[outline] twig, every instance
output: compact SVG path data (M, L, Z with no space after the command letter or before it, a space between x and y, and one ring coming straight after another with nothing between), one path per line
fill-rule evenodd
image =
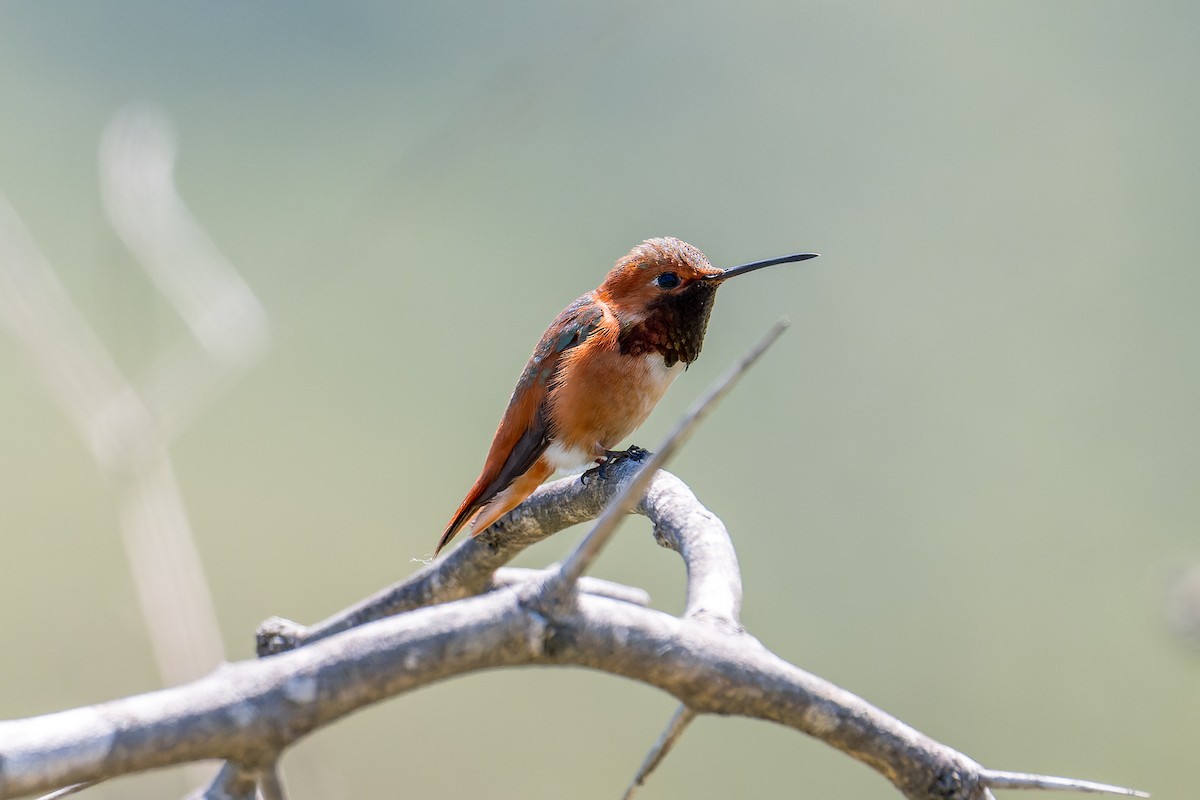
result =
M761 341L726 371L678 422L655 452L643 463L638 475L628 483L608 506L582 542L567 556L546 588L556 593L570 588L590 565L611 537L622 520L635 506L657 471L662 468L686 441L719 400L731 390L738 380L776 340L789 325L782 319L771 328Z
M703 619L731 630L737 630L743 590L738 561L730 535L721 519L703 506L684 482L671 473L660 471L653 479L636 510L648 517L654 524L654 535L659 543L677 552L683 560L687 570L687 592L684 617L690 619Z
M259 792L263 800L286 800L287 796L281 778L277 762L273 762L261 771L258 783Z
M469 539L435 562L428 564L406 579L310 627L274 617L259 628L257 652L260 656L283 652L390 616L434 604L466 598L492 589L494 572L530 546L567 527L596 518L627 483L636 477L641 465L629 459L612 466L606 478L582 484L578 476L569 476L543 485L527 500L478 537ZM655 526L656 535L680 553L688 570L687 615L698 614L736 620L742 590L732 543L722 522L702 505L681 479L661 470L651 477L651 484L636 511L646 516Z
M40 796L37 800L54 800L74 794L97 785L101 781L84 781L86 782L77 783Z
M247 764L261 763L309 732L369 704L454 676L480 670L516 665L580 665L627 677L663 689L699 713L733 714L773 721L816 737L876 769L912 800L979 800L985 789L985 769L964 755L933 740L855 696L778 658L746 633L725 633L713 627L611 599L579 595L571 616L552 622L528 607L514 590L499 590L482 596L422 609L374 623L278 656L228 665L198 681L180 687L43 717L0 723L0 798L10 798L60 785L205 758L224 758Z
M205 789L199 790L188 795L184 800L257 800L257 791L258 783L256 773L232 762L226 762Z
M1146 798L1151 797L1148 793L1124 787L1078 779L993 770L982 770L982 782L986 787L1009 789L1030 789L1108 794Z
M667 727L655 743L623 796L624 800L630 800L673 747L689 724L695 719L696 713L686 705L680 705L672 717Z
M762 340L728 370L673 428L657 451L640 464L628 459L609 469L613 478L584 484L574 476L541 487L536 494L481 535L468 540L439 561L429 564L412 577L310 628L277 617L259 626L257 651L260 656L274 654L404 611L470 596L488 589L494 572L524 548L562 528L594 517L596 507L605 509L590 534L542 585L550 597L570 588L606 542L623 516L636 509L653 518L657 528L669 532L662 540L681 553L689 570L688 615L708 614L735 626L741 599L741 587L736 558L727 533L717 517L704 510L705 527L677 516L668 525L665 518L676 515L682 499L686 508L694 508L695 497L680 480L651 492L650 487L660 476L659 468L678 450L713 407L787 328L786 320L775 323ZM581 507L576 501L581 495L592 501Z
M204 797L250 799L259 780L267 792L282 793L274 777L235 766L269 763L286 747L313 730L367 705L452 676L495 667L539 664L580 665L639 680L673 694L693 713L736 714L773 721L817 737L877 770L912 800L981 800L990 796L990 788L1096 788L1102 785L1056 778L989 771L962 754L927 737L857 697L778 658L736 625L741 582L709 574L727 545L694 542L676 527L707 529L705 536L728 537L724 530L703 524L713 516L698 505L656 519L655 489L647 489L638 507L654 520L659 538L674 544L689 565L689 613L683 620L609 597L577 592L571 605L547 616L528 604L522 588L496 588L490 574L522 548L561 527L587 518L611 500L636 480L651 488L677 480L651 469L614 469L614 479L578 489L576 479L550 485L492 529L395 589L290 641L281 636L284 646L310 645L269 659L228 665L193 683L147 695L32 719L0 722L0 799L145 769L212 758L226 759L224 784L212 786ZM557 574L564 586L574 586L612 529L591 534ZM418 604L484 591L485 595L422 608ZM416 609L366 626L361 623L407 607ZM704 610L714 614L734 625L712 625ZM708 587L694 596L694 584Z
M643 589L593 577L585 576L580 579L578 590L584 593L618 600L647 608L650 604L650 594ZM546 569L533 569L509 567L498 569L494 575L493 583L497 587L509 587L521 584L532 584L543 580L554 567Z

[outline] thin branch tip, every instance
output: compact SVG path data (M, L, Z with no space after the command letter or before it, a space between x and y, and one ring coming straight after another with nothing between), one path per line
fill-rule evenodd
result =
M981 782L985 787L1009 789L1029 789L1053 791L1071 791L1084 793L1105 794L1130 797L1151 798L1149 793L1131 788L1085 780L1054 776L996 770L984 770L981 774Z
M652 747L623 796L623 800L631 800L639 788L644 785L650 774L656 769L673 747L688 726L697 715L696 711L686 704L681 704L672 717L667 727Z
M101 781L95 780L73 784L40 796L35 800L54 800L74 794L97 785Z
M757 344L752 347L712 384L706 393L681 417L656 450L646 458L636 476L625 485L604 511L580 544L564 559L556 575L547 584L552 593L560 593L574 586L610 539L622 520L635 506L646 490L657 471L663 468L690 437L698 425L749 369L778 338L788 325L780 320L774 324Z
M273 763L262 770L258 782L259 793L263 800L287 800L287 794L285 790L277 763Z

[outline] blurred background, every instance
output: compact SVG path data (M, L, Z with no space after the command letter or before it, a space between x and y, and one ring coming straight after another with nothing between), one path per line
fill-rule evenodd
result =
M772 649L993 768L1049 772L1137 786L1160 798L1189 797L1200 732L1200 649L1185 577L1199 560L1200 253L1200 6L1190 2L832 3L274 3L6 2L0 5L0 191L11 206L2 253L10 270L35 241L45 257L41 297L74 322L45 326L54 314L0 283L0 484L4 650L0 718L38 714L155 689L166 680L136 587L172 571L170 555L150 555L138 579L124 547L159 547L156 530L195 537L227 659L250 658L254 627L272 613L311 623L413 571L474 479L517 375L546 324L642 238L673 234L697 245L719 266L811 248L823 258L758 274L721 291L702 356L633 440L652 448L678 414L778 317L794 326L708 422L672 467L733 532L747 585L743 622ZM284 760L292 797L617 798L674 709L674 700L641 685L586 671L530 669L468 676L374 707L308 739ZM641 797L896 797L877 774L814 740L757 721L701 718L643 791ZM142 243L168 266L156 274L136 232L156 214L122 202L102 171L165 147L165 117L179 140L173 185L195 219L176 238L205 258L221 314L186 316L188 283L171 295L172 250ZM596 573L648 588L660 609L682 609L682 566L632 518ZM91 789L94 798L181 797L191 777L164 771ZM154 423L133 404L125 429L108 417L104 390L133 385ZM526 553L522 565L556 561L583 533L573 529ZM105 463L110 432L152 432ZM81 389L70 352L89 352L96 380ZM203 622L187 622L178 648L203 639ZM146 184L168 194L171 183L151 164Z

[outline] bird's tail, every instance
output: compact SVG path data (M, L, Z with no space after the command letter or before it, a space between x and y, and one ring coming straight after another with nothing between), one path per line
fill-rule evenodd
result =
M451 541L458 532L483 505L478 499L476 492L472 491L464 501L445 529L434 551L434 558Z
M477 535L485 530L509 511L521 504L555 470L547 459L539 458L526 472L518 476L508 487L484 500L483 496L488 488L477 484L468 495L446 528L434 552L435 557L466 523L471 520L471 536Z

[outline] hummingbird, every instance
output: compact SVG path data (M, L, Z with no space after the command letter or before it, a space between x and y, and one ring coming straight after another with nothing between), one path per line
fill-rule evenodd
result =
M817 253L800 253L717 270L699 249L674 237L664 237L645 240L617 261L598 288L574 300L547 328L523 370L496 431L483 469L441 536L434 556L468 523L470 535L476 536L522 502L554 472L596 463L599 470L641 449L611 450L643 423L675 378L699 357L717 288L727 279L769 266L814 258Z

